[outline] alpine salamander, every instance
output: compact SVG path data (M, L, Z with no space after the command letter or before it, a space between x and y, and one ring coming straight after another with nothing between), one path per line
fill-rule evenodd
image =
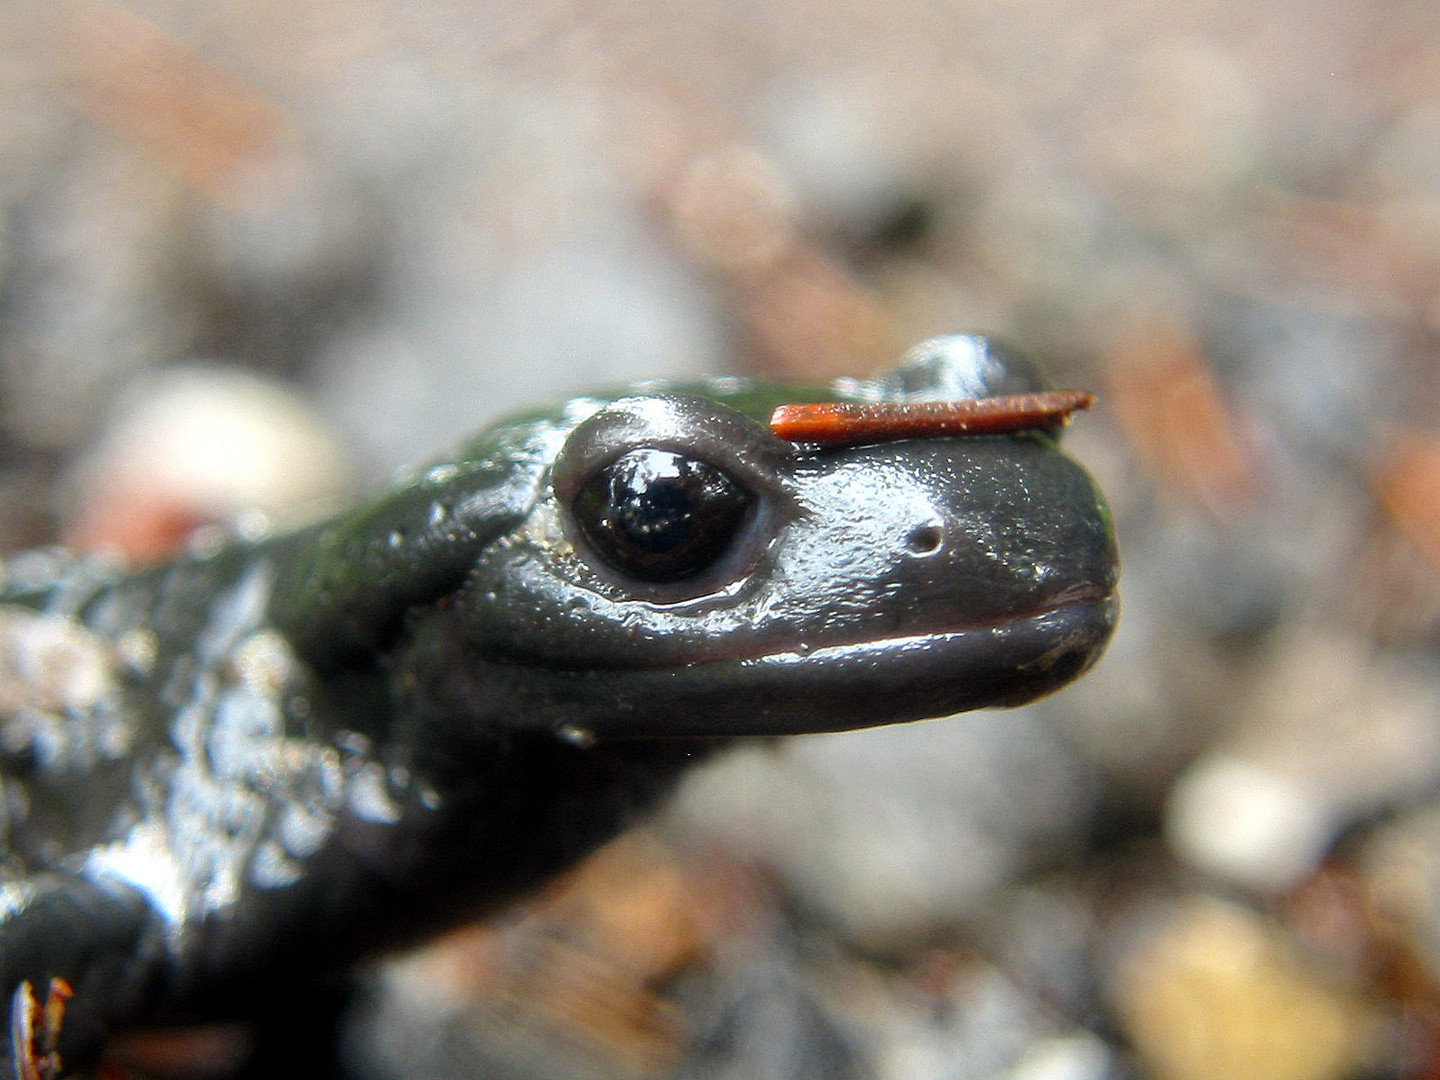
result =
M161 567L135 571L51 550L9 558L0 591L0 1001L15 1001L8 1057L33 1055L24 991L64 979L75 994L59 1028L59 1053L67 1069L88 1064L114 1029L243 1015L257 996L486 912L556 874L656 802L685 770L730 738L860 728L1028 701L1058 688L1092 664L1114 625L1117 560L1108 513L1091 479L1058 449L1058 421L1021 404L1008 430L983 435L874 422L814 443L778 437L768 424L773 407L792 400L900 405L1029 394L1044 389L1032 365L981 337L957 336L924 343L892 374L807 390L727 377L685 385L649 383L510 420L361 508L291 535L198 548Z

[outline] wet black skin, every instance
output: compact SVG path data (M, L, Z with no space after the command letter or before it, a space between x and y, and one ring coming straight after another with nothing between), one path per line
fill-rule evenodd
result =
M113 1028L247 1014L266 994L497 907L563 869L661 798L684 770L733 738L859 728L1029 701L1069 682L1097 658L1114 624L1116 556L1108 515L1089 476L1059 451L1056 433L909 440L823 450L778 440L763 423L780 390L720 383L591 399L494 429L450 463L350 514L295 536L208 552L138 576L69 569L0 597L11 610L58 612L108 644L141 626L158 642L153 665L120 678L119 712L134 728L125 752L85 764L47 765L34 744L0 759L7 789L28 807L11 821L0 901L0 992L64 975L77 992L61 1036L68 1066L90 1061ZM949 338L922 346L897 373L799 399L979 396L1037 388L1032 368L979 338ZM244 648L215 645L220 624L238 641L282 643L274 691L242 680ZM254 739L232 740L237 715L259 731Z
M878 714L891 723L1032 699L1069 681L1090 661L1112 618L1113 551L1105 541L1104 515L1089 479L1042 434L1006 438L934 439L814 452L777 439L742 415L700 398L641 398L618 401L587 421L556 464L552 494L516 538L486 550L435 631L467 642L475 658L457 667L473 679L476 703L545 724L558 715L579 730L630 736L778 734L871 726ZM676 581L638 582L596 557L565 507L599 465L634 444L682 450L714 465L755 496L729 547L699 572Z

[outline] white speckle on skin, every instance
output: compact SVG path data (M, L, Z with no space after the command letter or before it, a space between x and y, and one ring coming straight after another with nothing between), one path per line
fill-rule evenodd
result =
M0 744L11 753L32 752L42 767L80 771L127 753L134 740L133 724L120 707L121 688L118 674L123 663L109 640L66 615L38 612L15 605L0 605Z
M723 397L734 396L752 391L755 386L755 380L742 376L729 375L725 376L712 376L705 377L703 384L708 391Z
M289 857L279 844L272 840L267 840L257 848L251 867L251 880L257 885L267 888L276 888L293 884L303 877L303 869L297 862Z
M209 602L206 622L191 653L171 660L163 692L174 708L168 729L173 753L161 759L144 798L144 823L129 830L123 843L96 857L95 867L160 897L156 904L171 922L190 921L243 901L246 889L286 887L304 877L303 859L320 851L331 834L347 791L342 756L331 747L288 730L285 703L306 692L305 672L285 640L264 623L274 573L263 562ZM168 861L169 876L157 864Z
M0 607L0 710L10 711L24 704L57 712L67 709L81 710L95 706L113 691L113 661L105 640L67 617L42 614L9 605Z
M132 673L142 676L147 675L153 670L158 650L158 642L155 633L144 629L136 628L122 634L115 642L115 655Z
M559 737L572 746L581 749L588 749L596 743L596 737L593 731L573 724L564 724L557 731Z
M270 536L274 529L274 525L269 515L263 510L251 507L235 515L232 525L236 535L247 542L258 542Z
M109 842L72 854L41 838L36 864L63 864L95 883L119 883L142 893L177 942L198 923L246 901L255 891L292 887L308 873L307 862L325 851L343 814L382 827L399 822L414 779L401 767L389 772L375 759L373 743L359 732L324 740L312 736L294 703L316 692L311 673L267 622L274 567L262 560L215 593L185 594L191 580L178 576L172 597L183 610L196 594L202 607L184 616L202 622L191 649L175 652L142 622L150 598L118 591L93 600L106 580L97 565L78 564L37 610L18 604L0 604L0 750L31 756L41 770L86 772L137 756L118 780L136 794L117 807ZM27 815L31 793L24 782L0 787L0 836ZM166 711L163 726L138 747L143 724L157 721L136 705L143 680ZM14 887L0 884L0 911L26 900ZM19 569L22 578L60 565L49 559ZM101 777L107 785L118 778L113 769ZM83 775L75 789L88 791Z
M440 485L448 484L460 475L460 469L453 462L432 467L424 474L423 481L429 484Z
M328 808L298 802L288 804L281 808L277 825L279 841L286 853L297 858L306 858L318 852L333 829L334 815Z
M262 626L274 575L273 567L267 562L259 564L243 576L229 592L221 594L211 608L212 616L199 638L197 651L206 659L213 661L229 659L235 655L239 643L249 634Z
M0 922L8 920L21 910L33 896L35 891L32 885L26 881L7 881L0 884Z
M287 641L274 631L262 630L250 635L242 641L235 655L234 666L241 679L256 692L275 695L296 675L298 663Z
M388 790L386 770L376 762L367 762L359 769L350 782L347 801L350 810L361 820L376 824L393 824L401 819L400 808Z
M64 556L57 548L43 548L16 554L8 558L6 564L6 588L19 591L47 586L58 577Z
M606 404L599 399L591 397L577 397L566 402L562 408L560 429L565 429L582 422L600 410ZM541 427L536 433L540 438L549 433ZM548 456L543 460L551 460Z
M90 850L85 858L81 872L93 881L118 881L143 893L152 906L172 929L180 927L187 913L187 899L190 894L190 883L182 873L174 851L170 848L168 831L158 822L148 820L135 824L122 840Z
M281 764L276 758L274 742L283 732L283 716L275 699L252 692L249 687L244 685L223 690L214 705L206 747L211 767L218 776L237 779L255 779Z
M339 752L330 747L323 747L318 756L315 771L319 794L329 805L339 801L343 792L344 774Z
M369 756L372 751L372 744L370 739L362 733L351 731L337 733L334 740L336 744L343 752L362 757Z
M218 526L206 524L196 528L187 538L185 547L188 554L199 559L212 558L222 551L230 538L226 530Z

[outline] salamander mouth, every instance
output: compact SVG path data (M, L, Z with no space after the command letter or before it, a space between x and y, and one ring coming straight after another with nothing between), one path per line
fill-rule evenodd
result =
M692 658L694 662L730 662L742 664L810 665L819 667L901 663L905 665L929 653L983 652L987 643L994 645L997 653L1010 641L1024 649L1036 635L1065 637L1065 629L1073 620L1088 628L1090 620L1080 614L1090 607L1099 607L1109 615L1105 632L1106 639L1113 628L1116 604L1113 595L1085 587L1050 598L1030 611L1011 615L1000 621L949 623L918 632L751 653L718 651Z
M1073 598L1038 612L989 625L885 639L793 649L737 658L707 659L674 667L615 671L551 673L551 702L566 704L557 712L579 720L579 727L599 737L706 737L773 735L846 730L946 716L977 707L1021 705L1058 689L1094 663L1108 640L1116 619L1117 601L1109 595Z
M1097 660L1116 620L1114 600L1077 600L998 624L903 637L775 653L716 665L735 668L736 692L744 697L741 683L770 686L774 706L755 700L748 711L732 713L736 733L771 734L847 729L938 717L981 706L1008 706L1029 702L1066 684Z

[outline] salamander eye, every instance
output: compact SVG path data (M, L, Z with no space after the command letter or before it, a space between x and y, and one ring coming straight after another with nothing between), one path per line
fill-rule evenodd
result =
M708 463L664 450L644 447L626 452L582 483L574 499L573 514L585 537L607 564L633 578L656 583L676 581L705 570L724 554L747 517L754 497L723 471Z

